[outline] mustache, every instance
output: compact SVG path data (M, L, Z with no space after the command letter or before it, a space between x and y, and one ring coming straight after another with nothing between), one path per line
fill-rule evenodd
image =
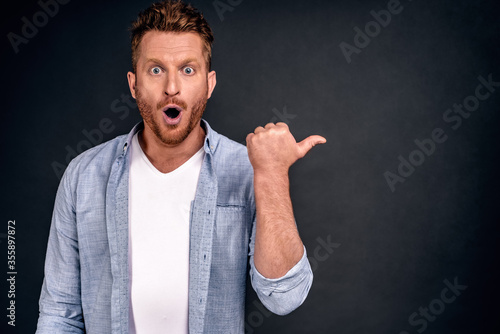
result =
M170 97L170 98L165 99L157 103L157 109L163 109L166 105L171 104L175 104L182 108L184 110L188 109L186 108L188 107L186 102L178 98L174 97Z

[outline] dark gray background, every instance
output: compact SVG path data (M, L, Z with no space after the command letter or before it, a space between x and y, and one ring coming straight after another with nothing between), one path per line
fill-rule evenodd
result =
M305 303L289 316L279 317L259 311L253 290L247 295L247 332L260 333L416 333L423 326L412 326L407 318L420 307L437 306L445 279L468 287L426 326L425 333L499 333L498 214L499 88L454 131L442 118L444 111L474 93L480 75L500 82L499 53L499 12L495 1L458 1L402 0L403 10L348 63L339 48L341 42L353 44L355 26L362 28L373 19L369 11L386 9L388 1L266 1L244 0L219 16L212 1L192 1L205 15L214 30L213 68L217 71L218 84L204 115L214 129L241 143L255 127L274 120L286 108L288 124L298 141L311 134L325 135L329 143L317 147L291 168L291 189L298 228L311 258L323 239L337 244L331 255L321 248L316 251L314 284ZM31 333L35 331L46 246L55 193L59 182L51 164L58 162L66 166L67 146L75 150L86 139L82 132L97 129L100 121L107 117L115 127L101 141L126 133L140 119L137 109L114 101L129 92L125 73L131 68L128 27L138 11L148 6L150 1L70 1L15 54L7 38L8 31L20 34L23 15L30 19L41 7L31 0L10 8L2 6L2 74L1 151L2 201L0 239L1 278L0 333ZM383 175L385 171L397 172L399 154L407 159L416 147L414 140L429 138L434 128L442 128L448 138L392 193ZM7 326L6 241L7 221L16 219L17 280L16 285L16 328Z

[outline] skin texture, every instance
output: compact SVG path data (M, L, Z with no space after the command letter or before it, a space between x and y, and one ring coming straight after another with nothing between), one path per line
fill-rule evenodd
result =
M207 101L210 97L216 84L216 75L214 71L208 72L203 53L202 39L196 33L178 33L149 31L144 36L140 44L140 54L138 60L136 73L128 72L127 76L131 93L135 100L146 125L139 137L141 147L150 161L160 172L167 173L173 171L185 162L202 147L205 135L200 122ZM303 246L295 223L289 191L288 169L293 163L304 156L314 145L326 142L322 136L310 136L298 144L285 123L268 124L264 127L258 127L246 137L249 158L254 170L254 186L257 214L256 238L254 256L254 262L258 271L267 278L280 278L298 262L303 254ZM168 104L175 104L183 109L180 122L174 126L165 121L163 110Z

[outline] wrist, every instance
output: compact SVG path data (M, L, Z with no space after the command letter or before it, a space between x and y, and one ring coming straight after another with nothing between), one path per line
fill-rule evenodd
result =
M284 179L284 178L288 180L288 168L260 168L258 169L254 169L254 179L271 180L277 180Z

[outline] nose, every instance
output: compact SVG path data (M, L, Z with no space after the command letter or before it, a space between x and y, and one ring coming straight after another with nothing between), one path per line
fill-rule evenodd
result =
M167 96L174 96L180 93L180 82L179 78L176 72L174 71L169 71L168 75L166 76L166 80L165 84L164 91Z

